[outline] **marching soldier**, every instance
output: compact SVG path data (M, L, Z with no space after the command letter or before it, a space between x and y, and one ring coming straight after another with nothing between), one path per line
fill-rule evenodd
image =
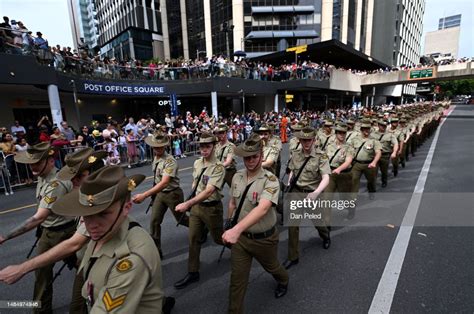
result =
M178 289L184 288L191 283L199 281L199 276L201 240L206 228L210 231L215 243L222 245L223 221L223 213L222 196L220 192L223 186L225 174L225 169L215 156L215 147L217 140L212 134L203 132L199 140L200 151L202 158L196 160L194 164L193 179L193 192L194 196L188 200L176 206L176 211L184 213L191 207L191 212L189 220L189 246L188 273L184 278L176 282L174 286Z
M334 125L332 121L328 120L326 120L322 128L317 133L318 140L319 144L319 148L323 151L327 148L326 147L330 141L334 140L333 135L333 129L332 129Z
M76 220L52 213L51 209L55 202L65 194L81 184L88 175L91 169L101 163L106 154L103 150L95 152L89 148L73 153L66 158L66 166L58 173L54 165L55 150L47 143L41 143L32 146L25 152L15 155L15 161L20 163L29 164L33 174L39 178L36 193L39 204L36 213L21 225L4 237L0 236L0 244L27 232L37 227L39 232L38 247L37 251L39 255L72 236L76 228ZM41 308L34 310L39 313L52 313L53 282L53 272L54 264L50 264L36 270L35 277L35 283L33 300L41 301Z
M299 122L295 124L290 126L290 127L292 130L294 132L292 137L289 142L289 149L290 155L296 150L300 149L301 148L299 140L295 135L296 133L306 126L306 124L302 122Z
M245 169L238 171L234 177L231 188L228 215L231 228L224 232L222 238L224 243L232 245L231 265L232 265L229 302L229 313L244 313L243 305L249 278L250 271L253 258L257 260L267 272L271 274L277 282L275 293L276 299L284 296L287 292L289 278L287 272L279 262L277 254L279 238L276 226L277 219L274 207L278 201L279 186L278 177L261 167L262 161L262 144L259 136L255 135L246 140L243 144L236 148L235 153L244 159Z
M269 138L268 139L269 145L275 148L278 152L278 157L276 162L276 166L274 174L275 174L278 178L280 173L281 167L281 160L282 142L279 136L275 135L274 133L276 128L276 124L274 122L270 122L267 124L270 130Z
M83 216L85 228L91 237L79 269L84 275L85 284L82 288L82 294L87 303L91 313L106 313L110 312L133 313L159 313L162 309L163 292L162 288L161 263L158 251L150 235L136 223L131 221L128 216L132 206L130 193L146 178L142 175L134 175L130 177L126 177L122 168L117 166L107 166L91 175L85 180L81 187L61 198L53 207L53 212L58 215L77 216Z
M345 141L346 143L351 144L354 137L356 137L359 133L360 132L355 129L355 121L351 119L349 119L346 124L347 126L347 131Z
M270 139L271 134L271 130L269 126L263 123L257 131L258 132L263 142L263 158L262 167L267 170L276 175L277 171L277 162L280 154L280 150L277 145L272 145Z
M228 126L225 124L219 124L214 133L217 137L219 141L216 145L215 150L216 157L219 162L222 163L225 169L225 178L224 180L230 188L233 176L236 172L236 164L233 154L234 156L235 145L227 140L227 136Z
M302 193L308 198L314 200L322 193L329 183L329 175L331 172L326 154L316 147L316 133L313 127L305 127L295 135L300 139L302 149L300 154L294 154L289 166L291 171L289 179L290 186L293 187L292 191ZM288 247L288 260L282 265L287 269L299 263L299 226L290 226L288 229L289 234ZM320 236L323 240L323 249L329 249L330 245L330 233L327 226L329 213L325 210L321 225L317 225L316 228Z
M388 173L389 161L396 159L396 155L398 151L398 141L394 134L386 132L387 126L387 122L383 120L378 121L379 130L375 132L370 135L373 139L377 140L382 146L382 153L381 157L379 161L379 166L381 171L382 179L382 188L386 187L388 182Z
M133 202L138 204L143 202L148 197L152 197L152 211L150 225L150 233L157 247L161 258L163 254L161 247L161 224L168 207L176 219L181 224L187 227L189 224L187 215L180 220L181 214L174 209L178 204L182 203L184 199L183 191L179 185L178 170L178 164L174 157L166 152L166 147L169 146L169 138L165 133L155 132L152 136L148 136L144 141L153 148L155 155L152 166L154 177L154 182L153 187L148 190L133 197Z
M399 127L399 121L398 117L395 117L391 119L391 124L389 130L388 128L388 132L393 134L397 140L398 142L398 148L396 152L396 156L392 161L392 167L395 178L398 174L399 163L401 162L402 158L402 154L404 146L405 134L403 129ZM405 167L404 162L403 163L403 167Z
M347 129L345 125L340 124L335 127L335 132L336 140L327 145L326 152L331 170L329 183L325 190L325 192L330 198L332 193L336 192L343 193L343 197L347 199L352 190L352 181L351 166L354 153L352 145L351 145L346 142L347 135ZM349 213L348 218L353 217L354 208L349 208Z
M376 186L377 164L381 156L381 150L382 148L380 142L370 137L371 125L368 121L362 121L360 128L360 135L355 138L353 142L354 154L354 160L352 170L352 178L353 198L356 199L359 189L361 175L363 174L367 180L367 186L369 193L369 197L373 200L373 195L376 191Z

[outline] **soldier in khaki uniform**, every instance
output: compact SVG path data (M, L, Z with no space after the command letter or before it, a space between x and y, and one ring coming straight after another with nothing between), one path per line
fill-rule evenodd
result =
M354 137L355 138L359 133L359 131L355 129L355 121L351 119L349 119L346 124L347 124L347 131L345 140L350 146Z
M232 182L232 178L236 171L236 164L233 154L234 156L235 145L227 140L227 136L228 126L225 124L219 124L214 133L217 137L219 141L216 145L215 152L217 160L222 163L225 169L225 178L224 180L230 188Z
M383 120L378 121L379 130L375 132L370 135L375 140L379 141L382 146L382 153L381 157L379 161L379 166L381 171L382 181L382 188L386 187L388 182L388 170L390 159L396 159L398 150L398 141L394 134L386 131L387 127L387 122Z
M279 184L278 177L261 167L262 159L262 143L257 134L248 139L236 149L235 153L244 159L245 169L238 171L234 177L230 192L228 216L232 227L226 231L222 236L224 243L232 245L231 265L232 269L231 276L229 302L229 313L244 313L243 305L253 258L257 260L267 272L271 274L278 283L275 293L276 299L286 295L289 280L287 272L278 261L278 244L279 240L278 231L276 227L277 218L274 207L278 202Z
M54 149L47 143L41 143L28 148L26 152L20 153L15 156L15 161L20 163L29 164L34 175L39 176L36 192L36 196L39 202L38 208L35 214L21 225L4 237L0 236L0 244L27 232L36 227L42 232L39 239L37 253L39 255L72 236L76 228L76 220L51 213L51 209L55 202L65 194L81 184L88 175L90 170L100 163L107 153L101 151L94 152L89 148L68 155L66 159L66 165L58 174L54 164ZM52 313L52 305L53 289L52 284L54 263L36 269L35 278L35 284L33 300L41 301L41 308L34 310L38 313Z
M400 127L399 126L399 121L398 117L395 117L391 119L391 124L389 129L388 127L388 132L393 134L397 140L398 142L398 148L396 153L396 157L392 160L392 167L393 173L395 177L398 175L398 170L401 159L404 146L405 135L404 130ZM403 166L404 168L404 163Z
M152 165L154 176L154 183L152 188L140 194L135 195L133 199L133 203L141 203L148 197L152 197L153 201L150 225L150 233L162 258L161 239L161 224L168 207L176 219L181 224L185 226L189 226L188 217L186 216L180 221L181 214L175 211L175 207L184 201L183 190L180 188L178 174L178 164L172 155L166 153L165 149L169 144L169 139L167 135L161 132L155 132L152 136L148 136L144 141L153 148L155 155Z
M300 154L295 154L292 159L289 166L291 171L289 179L289 185L294 180L308 157L308 161L294 185L292 192L302 193L307 198L314 200L320 196L329 183L329 175L331 171L327 157L325 153L316 147L316 131L310 127L305 127L295 135L300 139L302 149ZM288 259L284 264L285 268L288 269L299 262L299 227L295 226L288 227L289 234L288 247ZM330 246L330 233L328 227L330 215L330 209L325 209L323 213L323 221L321 226L315 226L319 234L323 241L323 248L327 250Z
M202 157L194 162L193 179L193 188L195 192L194 197L180 204L176 207L176 211L184 213L191 207L191 212L189 220L189 245L188 274L181 280L176 282L174 286L178 289L184 288L191 283L199 280L200 255L201 245L200 241L205 231L205 226L210 232L216 244L222 245L223 221L223 210L221 188L222 190L225 174L225 170L223 165L219 162L215 156L215 147L217 140L213 134L203 132L199 140L200 151Z
M161 263L158 251L152 239L147 232L136 223L129 220L128 214L132 206L130 193L146 178L142 175L134 175L130 177L126 177L122 168L117 166L108 166L91 175L85 180L81 187L66 195L54 205L53 210L58 215L83 216L84 224L91 239L88 245L79 269L84 275L85 284L82 289L82 295L86 299L91 313L159 313L162 309L163 292L162 288Z
M298 132L303 128L307 125L306 124L302 122L299 122L295 124L290 126L290 127L294 133L291 135L293 135L289 142L289 150L290 154L294 151L299 149L301 148L299 140L295 135Z
M348 144L345 139L347 138L347 126L340 124L335 127L335 132L336 140L327 145L325 152L328 158L331 171L329 183L325 190L325 194L328 194L328 197L332 198L332 194L336 192L343 193L343 198L348 199L352 190L352 175L351 170L354 151L352 145ZM353 215L353 209L349 207L349 216Z
M333 134L334 136L333 129L334 124L331 120L326 120L324 123L323 127L317 132L318 141L317 143L323 152L330 141L334 140Z
M406 119L403 115L399 120L400 125L399 126L399 127L404 136L402 149L400 155L400 164L401 164L403 168L405 168L406 162L407 161L408 161L407 157L408 153L407 154L408 150L409 143L408 145L409 140L409 136L410 136L408 127L407 126L407 121Z
M277 162L280 154L280 150L277 145L272 145L270 141L271 132L271 128L266 124L262 124L258 130L260 136L263 141L263 158L262 167L267 170L276 175L277 166Z
M275 172L273 172L278 178L280 173L281 167L281 156L282 146L283 148L282 142L279 136L275 135L275 130L277 126L274 122L268 122L267 126L268 126L270 130L270 134L268 139L269 145L273 147L277 150L278 154L278 158L277 159L275 168Z
M361 175L364 174L367 181L367 186L369 193L369 197L373 200L373 195L376 191L376 186L377 164L381 156L381 150L382 148L380 142L370 137L371 124L367 121L362 121L360 129L360 135L355 138L353 142L354 154L354 160L352 170L352 176L353 198L356 199L359 191L360 179Z

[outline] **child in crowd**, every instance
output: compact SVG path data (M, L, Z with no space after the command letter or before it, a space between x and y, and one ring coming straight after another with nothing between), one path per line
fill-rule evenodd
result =
M173 147L174 157L177 159L182 158L182 155L180 146L180 142L181 142L178 136L175 136L173 140Z
M108 137L106 139L106 150L108 154L108 156L106 160L106 164L109 165L119 165L120 163L120 157L119 153L117 149L117 141L114 139L116 138Z
M135 159L138 157L136 143L136 138L133 133L133 129L128 129L127 132L126 140L127 146L128 164L128 168L132 168L131 167L132 164L136 163Z

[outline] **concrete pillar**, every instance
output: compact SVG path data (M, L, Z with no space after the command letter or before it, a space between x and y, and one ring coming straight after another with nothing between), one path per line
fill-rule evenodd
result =
M180 0L180 11L181 21L182 31L183 49L183 53L184 59L189 59L190 57L189 53L188 34L187 23L186 5L186 1L184 0Z
M375 86L373 86L372 89L371 103L371 107L375 106L374 105L375 91Z
M144 21L144 25L145 29L149 29L149 25L148 20L147 13L145 0L142 0L143 11Z
M166 0L160 0L161 16L162 31L163 35L164 51L164 56L165 60L166 60L170 59L170 44L169 40L170 40L169 36L168 21L167 17Z
M366 32L365 47L363 52L367 55L372 55L371 48L372 40L373 22L374 4L374 0L368 0L367 6L366 21L367 25L366 26Z
M211 19L211 15L210 0L204 0L204 16L205 34L206 52L206 56L208 57L212 57L213 53L212 36Z
M279 105L278 107L279 103L279 98L278 94L275 94L274 99L274 111L276 112L280 111L278 109Z
M134 47L133 38L130 37L129 40L129 48L130 53L129 57L133 59L135 59L135 54Z
M345 44L347 44L348 31L348 27L349 7L349 1L347 0L342 2L343 3L341 15L341 26L340 30L341 36L341 42ZM325 12L321 13L324 14L324 13Z
M151 5L152 13L153 29L156 32L158 32L157 21L155 12L156 8L155 5L155 1L152 1Z
M217 120L219 116L218 113L218 107L217 92L211 92L211 96L212 112L212 116L214 116Z
M57 85L48 85L48 95L50 106L51 111L52 121L56 126L60 126L60 124L63 120L60 101L58 88Z
M244 20L243 0L232 0L232 22L234 26L233 35L234 51L238 50L237 47L240 47L240 50L245 51L245 44L243 40L244 36L244 23L243 18Z
M332 38L332 29L333 25L332 24L333 17L333 0L322 0L321 29L321 41L325 41L333 39Z
M357 50L362 50L360 46L361 33L362 21L362 9L363 0L357 0L356 7L356 14L355 33L355 41L354 48Z

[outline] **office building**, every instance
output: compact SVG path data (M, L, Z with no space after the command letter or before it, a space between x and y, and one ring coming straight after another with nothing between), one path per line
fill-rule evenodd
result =
M141 60L148 60L154 58L163 58L164 44L160 8L162 4L166 7L165 0L95 0L95 6L99 23L99 36L98 41L101 55L121 59L131 58Z
M98 27L99 23L97 19L97 12L95 8L95 0L68 0L68 8L74 45L75 49L83 48L85 45L90 50L94 51L98 50L98 43L99 31Z
M459 46L461 26L461 14L456 15L439 19L439 23L438 30L429 32L426 33L425 37L424 54L427 55L439 54L456 58L458 57Z
M446 29L456 27L460 27L461 25L461 14L456 15L447 17L440 18L439 21L438 30Z

